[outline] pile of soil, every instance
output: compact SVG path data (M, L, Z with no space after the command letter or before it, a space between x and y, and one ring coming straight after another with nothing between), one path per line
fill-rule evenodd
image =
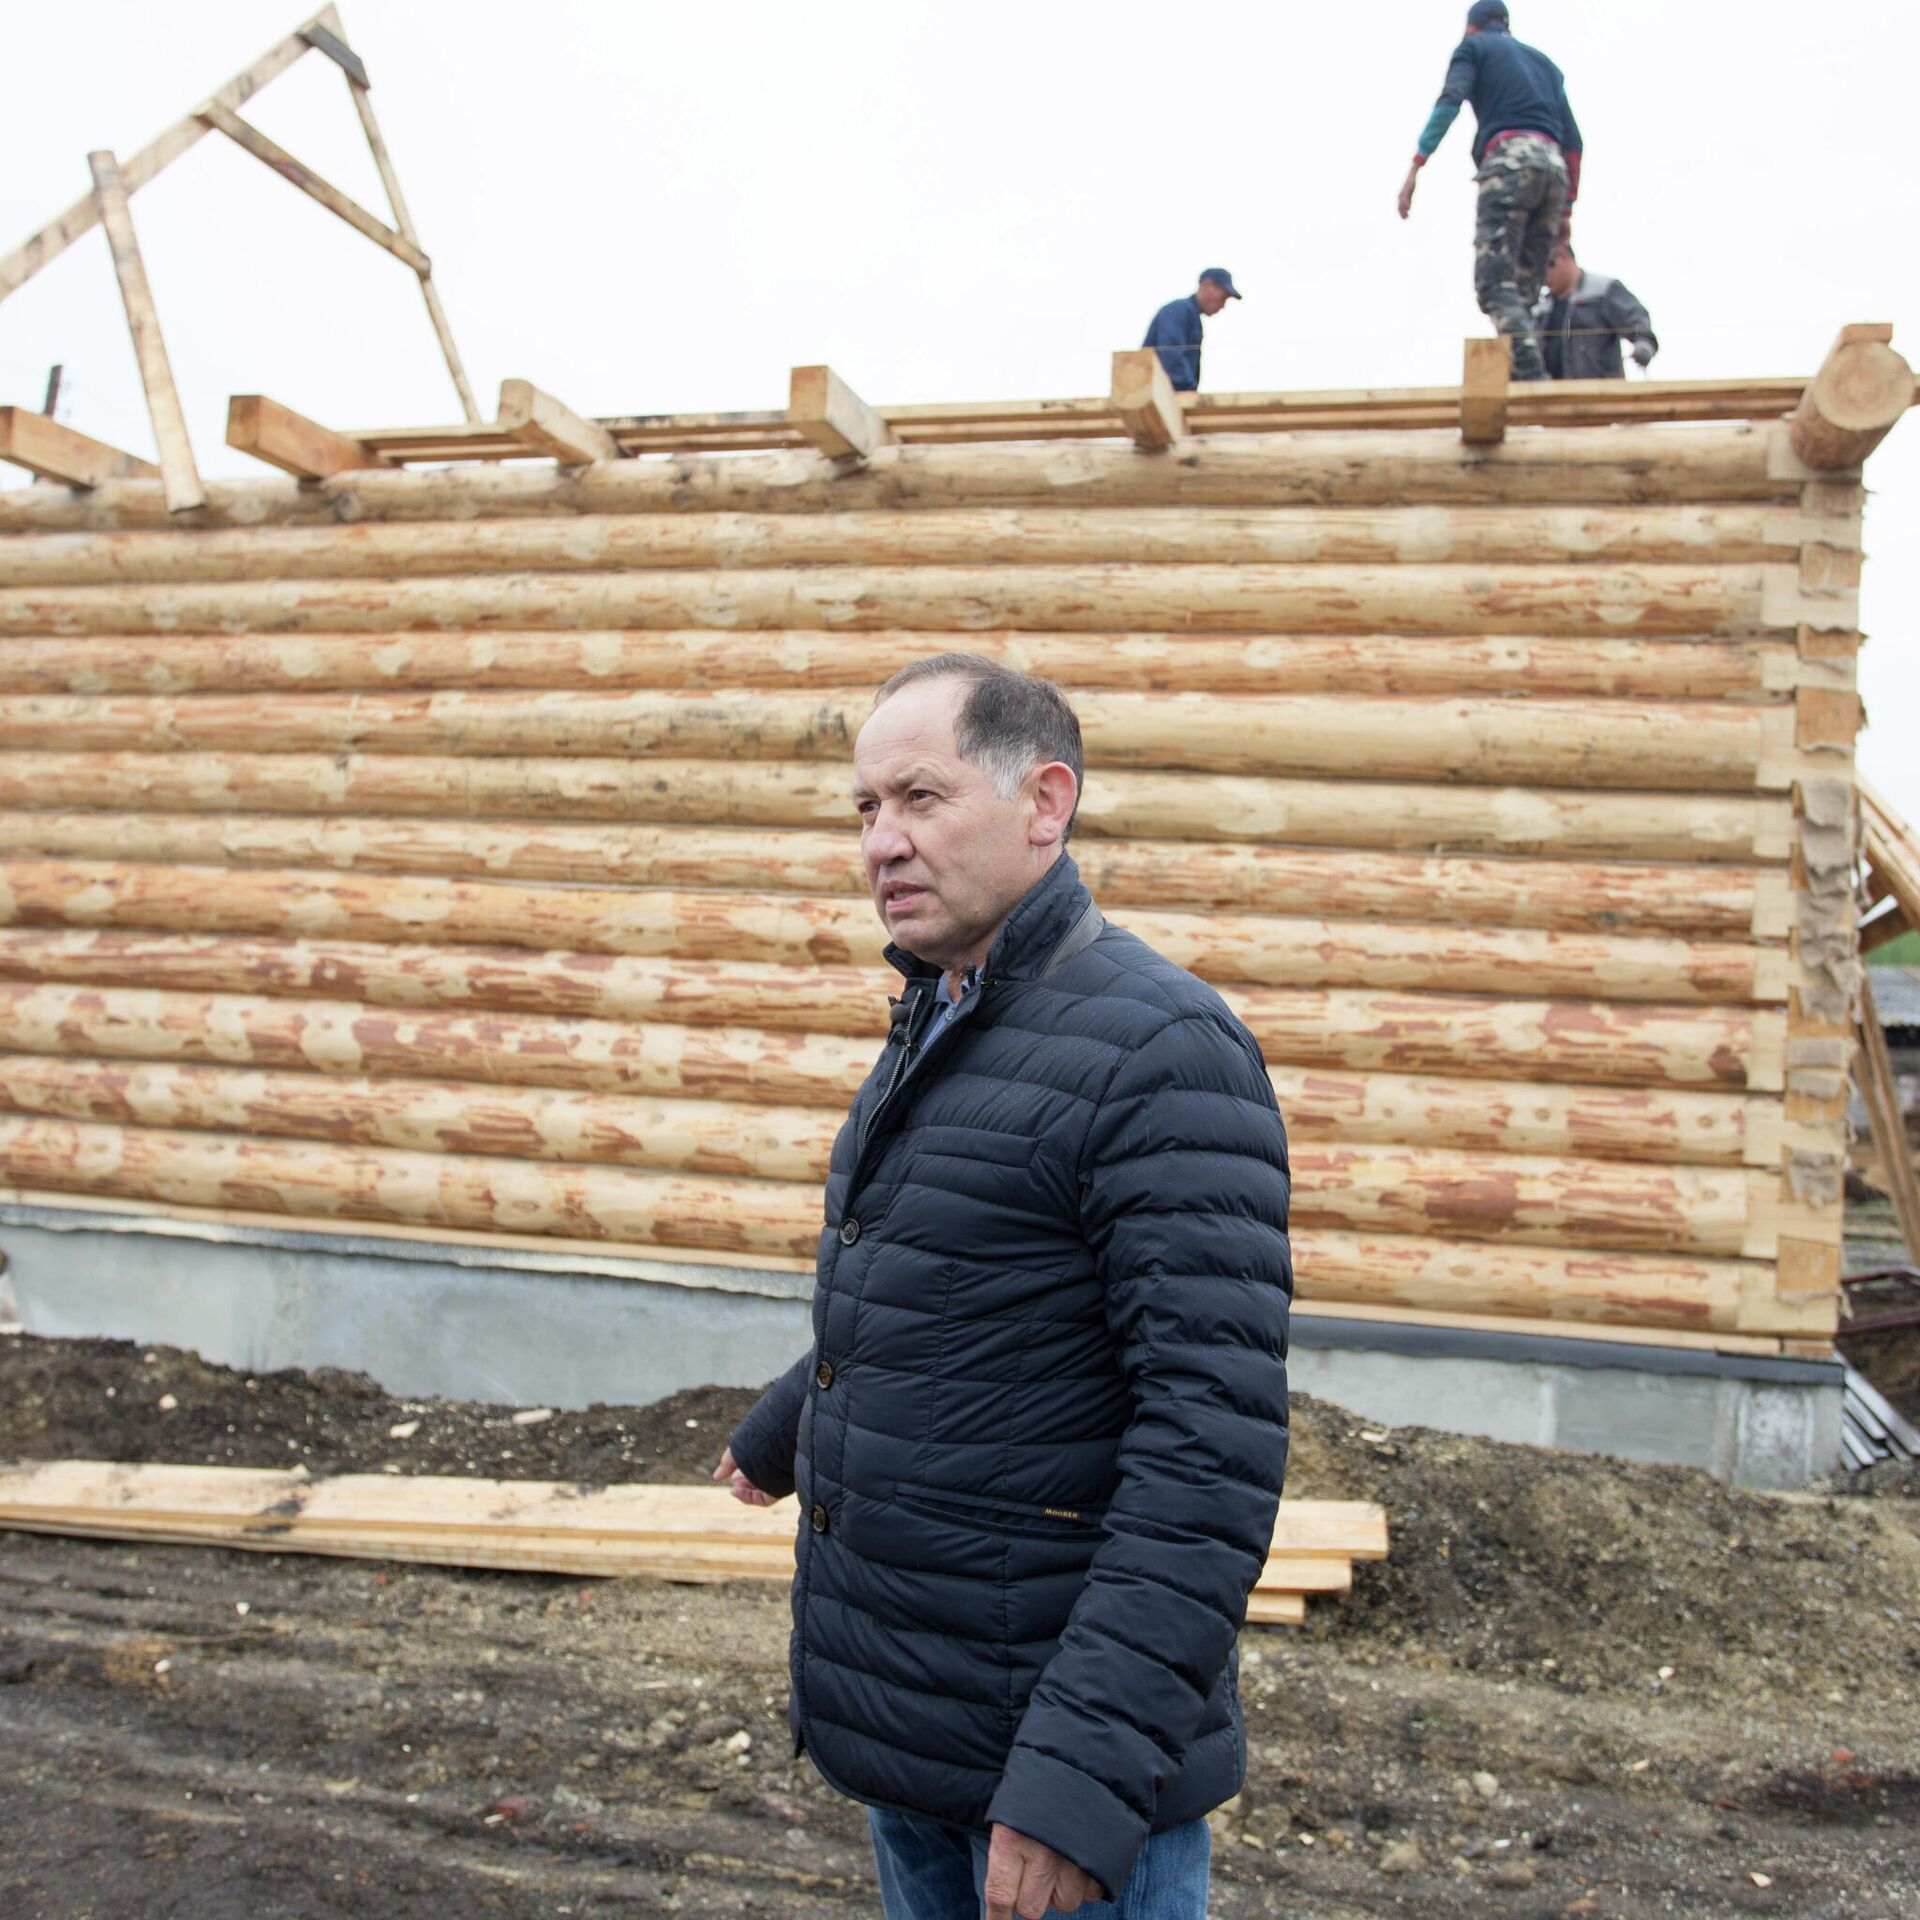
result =
M1305 1631L1250 1631L1242 1646L1251 1761L1246 1791L1215 1820L1218 1920L1269 1913L1565 1916L1766 1913L1882 1920L1920 1909L1912 1835L1920 1814L1920 1508L1911 1498L1740 1494L1703 1475L1368 1424L1298 1398L1290 1493L1382 1501L1393 1529L1390 1560L1357 1568L1351 1596L1313 1601ZM626 1913L872 1915L861 1815L793 1760L783 1727L786 1598L772 1587L607 1583L0 1535L0 1911L28 1915L192 1910L206 1916ZM703 1478L752 1394L707 1387L645 1408L595 1408L516 1426L509 1408L399 1399L349 1375L239 1374L166 1349L0 1337L0 1453L605 1481Z

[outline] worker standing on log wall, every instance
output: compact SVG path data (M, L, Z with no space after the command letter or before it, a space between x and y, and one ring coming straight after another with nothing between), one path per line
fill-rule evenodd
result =
M855 744L855 787L866 875L905 984L886 1043L832 1150L813 1306L814 1345L742 1422L715 1474L751 1503L799 1492L790 1714L796 1740L832 1785L868 1807L887 1920L989 1920L1096 1909L1132 1920L1205 1920L1211 1811L1240 1790L1246 1745L1236 1683L1237 1633L1271 1543L1287 1448L1288 1174L1285 1134L1258 1046L1214 991L1101 917L1066 850L1083 772L1079 722L1057 688L979 656L950 653L908 666L886 683Z
M1535 311L1535 329L1549 377L1556 379L1625 378L1621 344L1628 343L1636 364L1645 369L1659 349L1647 309L1620 280L1582 270L1570 245L1563 242L1555 251L1547 269L1546 288Z
M1165 303L1156 313L1141 345L1155 349L1175 391L1197 391L1199 385L1204 328L1203 319L1220 313L1229 299L1242 299L1228 270L1221 267L1204 268L1194 294Z
M1465 101L1473 104L1478 125L1474 151L1478 185L1474 277L1477 302L1499 332L1510 337L1514 378L1532 380L1547 378L1531 317L1554 246L1566 236L1572 202L1577 198L1582 150L1581 136L1567 100L1561 72L1545 54L1512 38L1506 0L1478 0L1468 11L1465 37L1453 54L1443 86L1399 195L1399 216L1409 217L1420 170L1436 150Z

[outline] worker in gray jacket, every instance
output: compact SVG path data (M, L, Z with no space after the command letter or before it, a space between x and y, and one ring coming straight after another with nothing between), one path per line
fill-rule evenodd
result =
M1648 311L1621 281L1581 269L1570 245L1561 243L1550 260L1545 275L1545 289L1534 311L1534 325L1549 377L1556 379L1624 378L1622 343L1627 343L1637 364L1645 369L1659 349Z

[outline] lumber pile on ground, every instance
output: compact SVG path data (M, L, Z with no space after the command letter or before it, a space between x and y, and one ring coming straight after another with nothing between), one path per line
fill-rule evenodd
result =
M426 1476L351 1475L323 1478L287 1471L69 1460L0 1467L0 1528L122 1540L191 1544L596 1577L644 1577L698 1583L740 1579L787 1582L793 1572L796 1517L791 1506L750 1508L718 1488L699 1486L603 1486ZM1353 1561L1387 1556L1385 1511L1371 1503L1289 1500L1281 1504L1272 1550L1248 1606L1250 1624L1299 1624L1308 1594L1339 1594L1350 1589Z

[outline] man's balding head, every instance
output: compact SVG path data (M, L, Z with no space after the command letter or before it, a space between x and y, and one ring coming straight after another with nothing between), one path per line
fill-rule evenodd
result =
M893 938L921 959L948 969L980 964L1004 918L1063 851L1076 809L1084 764L1079 722L1058 687L977 655L953 652L914 663L885 682L855 744L854 800L861 819L863 859L874 903Z

